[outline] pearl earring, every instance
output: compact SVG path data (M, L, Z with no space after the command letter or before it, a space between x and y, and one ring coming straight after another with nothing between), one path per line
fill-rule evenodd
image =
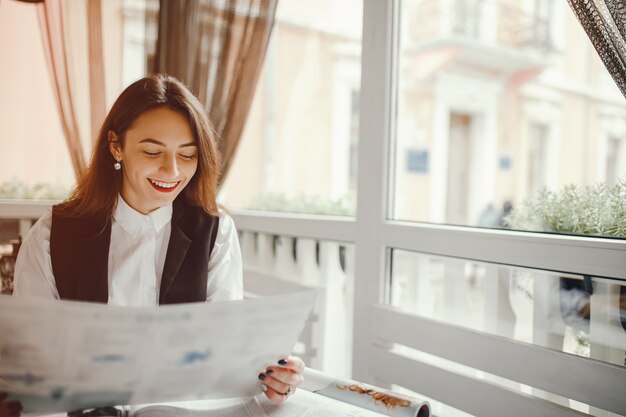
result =
M115 162L113 166L115 170L118 170L118 172L121 168L121 164L118 160L117 162Z

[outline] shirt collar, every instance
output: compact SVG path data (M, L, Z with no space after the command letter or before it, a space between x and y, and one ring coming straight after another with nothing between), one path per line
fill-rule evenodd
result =
M144 223L149 222L153 226L155 231L158 232L171 220L173 209L171 203L163 207L157 209L146 215L143 214L130 207L119 194L115 211L113 215L114 220L127 232L133 236L137 235L140 231Z

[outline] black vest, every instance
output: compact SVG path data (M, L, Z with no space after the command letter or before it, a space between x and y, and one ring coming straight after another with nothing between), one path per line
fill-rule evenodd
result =
M50 241L52 268L60 298L67 300L108 303L108 258L111 233L111 221L88 218L70 218L58 216L53 211ZM171 227L171 232L160 287L159 304L168 304L205 301L206 297L209 258L217 236L219 221L219 217L207 215L200 208L187 204L181 197L174 200Z

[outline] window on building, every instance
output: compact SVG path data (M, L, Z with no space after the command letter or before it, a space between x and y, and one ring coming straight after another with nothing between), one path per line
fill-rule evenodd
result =
M608 147L606 157L606 177L607 186L611 187L616 185L620 178L626 180L626 162L623 161L626 157L626 150L625 139L612 136L608 140Z
M353 195L356 194L358 167L358 153L359 131L360 99L360 92L357 90L353 90L351 96L350 132L349 164L348 162L349 181L348 192Z
M527 191L526 195L530 197L536 196L546 184L546 174L548 159L547 151L548 131L548 127L542 124L536 123L531 123L529 127L528 149L527 156Z

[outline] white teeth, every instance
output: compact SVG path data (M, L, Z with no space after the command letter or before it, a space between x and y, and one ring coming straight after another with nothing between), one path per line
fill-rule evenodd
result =
M162 188L171 188L175 187L178 183L179 182L171 183L167 183L149 179L152 183Z

